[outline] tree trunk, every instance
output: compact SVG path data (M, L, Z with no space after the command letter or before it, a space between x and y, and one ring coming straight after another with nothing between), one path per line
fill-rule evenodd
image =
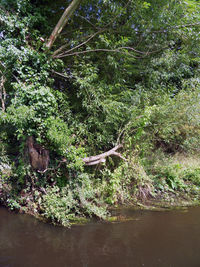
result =
M48 41L46 45L50 50L52 46L56 39L63 29L67 23L70 18L73 14L77 8L81 1L82 0L73 0L69 6L68 6L60 19L57 24L50 36Z
M47 170L49 163L50 158L49 155L49 151L47 150L43 147L35 142L33 137L31 136L30 135L27 139L26 144L27 142L28 153L31 166L34 170L41 171Z

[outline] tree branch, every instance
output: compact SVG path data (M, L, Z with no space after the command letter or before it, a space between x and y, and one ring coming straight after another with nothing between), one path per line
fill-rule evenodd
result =
M65 52L65 54L69 53L78 48L79 48L87 43L92 39L98 34L101 33L107 29L102 29L97 32L91 35L90 36L87 40L76 46L68 50L63 52L64 53L62 53L57 56L62 56ZM62 46L53 53L53 58L56 58L56 55L66 48L67 45L64 45Z
M138 58L143 58L151 54L159 52L169 47L167 46L165 46L161 48L153 51L140 51L135 49L131 47L119 47L115 49L103 49L105 48L93 49L87 50L74 52L72 53L64 53L54 56L54 58L61 58L71 56L77 56L77 55L89 53L94 52L110 52L119 53L123 54L128 55L131 57ZM127 50L130 50L138 54L144 55L142 56L137 56L130 53ZM126 49L126 52L124 51L122 51Z
M50 36L48 41L46 45L47 47L47 48L51 49L52 46L56 39L63 29L67 23L70 18L73 14L78 6L80 4L81 0L73 0L69 6L68 6L58 22L56 26Z
M115 16L110 22L106 24L103 28L99 29L99 31L92 35L91 36L89 39L77 46L65 52L68 53L82 46L88 42L98 34L108 29L109 26L115 21L117 17L121 15L121 12ZM67 9L71 7L69 6L66 10L61 18L56 26L49 39L49 42L47 43L47 47L52 48L51 47L53 44L54 43L50 44L50 43L52 38L54 38L54 36L57 30L55 29L61 27L58 25L62 24L62 21L63 19L66 20L65 24L62 28L58 34L62 31L63 28L66 24L68 20L68 18L64 18L68 15L64 14L67 13ZM53 53L53 57L56 58L55 56L61 51L69 45L67 45L66 44L62 46ZM82 17L80 18L84 19L95 28L98 28L88 20L85 18L79 15L77 16ZM132 1L130 0L126 3L126 4L124 8L126 9L130 3ZM73 3L74 2L78 0L72 0L74 1L70 4L72 5ZM79 3L78 3L76 7L77 7ZM79 0L80 3L81 0ZM73 13L75 11L74 9ZM55 41L54 39L53 42ZM50 47L48 46L50 45ZM57 39L57 36L56 37Z
M124 147L120 144L116 146L110 150L106 152L95 156L87 157L83 159L84 162L87 166L96 165L98 164L106 161L106 157L113 155L117 156L126 161L126 159L119 153L115 151L118 150L118 149Z
M55 56L54 58L61 58L65 57L78 55L92 52L114 52L124 54L128 54L124 52L119 50L121 48L113 49L107 49L101 48L103 49L99 48L101 49L93 49L82 51L75 52L67 54L63 54ZM137 57L132 55L129 53L130 56L137 58Z

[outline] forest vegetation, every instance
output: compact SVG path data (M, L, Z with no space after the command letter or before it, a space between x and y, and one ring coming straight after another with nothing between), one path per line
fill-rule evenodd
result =
M84 218L107 218L111 207L121 205L144 205L161 202L170 205L199 203L200 196L200 66L200 1L150 0L56 0L0 0L0 202L11 209L31 214L56 224L67 226Z

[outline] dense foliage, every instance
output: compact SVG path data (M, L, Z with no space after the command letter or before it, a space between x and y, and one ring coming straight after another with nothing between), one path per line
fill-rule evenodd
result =
M199 199L200 172L198 158L200 129L200 112L199 43L200 39L199 30L200 1L141 1L83 0L50 50L46 46L46 42L63 11L71 1L62 1L0 0L0 170L0 200L11 208L42 216L53 222L68 225L77 218L90 217L107 218L107 205L123 203L137 203L148 198L163 198L169 201L176 197ZM33 136L36 142L50 151L50 165L44 173L33 169L28 159L26 141L28 136ZM108 150L118 143L123 143L123 155L127 161L110 156L106 163L95 166L85 166L82 159L87 156L98 154Z

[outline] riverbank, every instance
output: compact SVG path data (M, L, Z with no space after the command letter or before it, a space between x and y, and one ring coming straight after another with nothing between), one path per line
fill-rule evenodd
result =
M106 212L106 216L104 216L103 221L111 222L115 222L126 221L130 219L122 214L121 211L133 209L134 210L165 211L181 209L185 209L189 207L200 206L200 195L193 192L188 193L178 192L166 192L162 194L155 194L143 200L134 198L126 203L120 203L113 205L104 205L104 207L107 211ZM9 210L19 213L24 214L28 214L44 222L57 225L61 225L69 227L72 225L77 224L75 225L85 224L95 219L94 216L84 216L78 215L66 219L66 223L53 220L46 215L42 201L45 197L47 193L44 188L35 188L30 191L24 190L18 195L14 194L13 189L10 185L0 182L0 204L5 207ZM63 214L58 214L57 218ZM95 220L99 220L97 216Z

